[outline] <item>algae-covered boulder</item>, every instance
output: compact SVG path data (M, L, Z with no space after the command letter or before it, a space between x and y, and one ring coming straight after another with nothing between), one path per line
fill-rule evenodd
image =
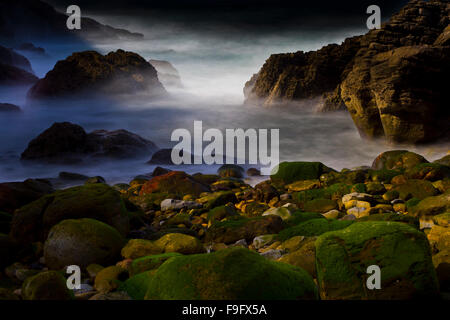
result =
M309 201L304 204L304 210L308 212L314 212L325 213L331 210L337 209L338 207L336 201L328 199L316 199Z
M412 215L420 217L427 216L431 216L438 215L450 211L450 192L437 196L428 197L422 200L410 209Z
M408 200L412 198L423 199L427 197L433 196L438 194L439 192L433 185L430 181L424 180L417 180L413 179L411 180L407 180L406 183L397 185L392 188L391 191L397 191L399 194L399 198L403 200Z
M122 282L126 280L129 276L128 271L118 266L111 266L103 269L96 274L95 282L94 286L96 290L103 293L106 292L110 292L116 290L120 286Z
M26 279L22 286L22 296L24 300L68 300L72 299L72 294L67 287L66 280L59 272L53 271L46 271Z
M205 249L200 241L196 238L192 236L179 233L171 233L165 235L153 243L159 248L161 252L167 253L172 252L177 252L183 254L192 254L201 253L205 252Z
M121 255L126 259L135 259L150 255L158 254L162 253L161 249L155 245L154 241L147 240L143 239L130 239L125 246L121 249Z
M422 179L430 181L436 181L450 178L450 166L440 164L436 163L423 163L417 165L411 169L406 171L407 176L413 179Z
M252 242L255 237L261 235L279 233L283 228L282 220L279 216L269 215L269 216L249 218L245 218L213 223L206 233L205 241L210 242L230 244L242 239L246 239L248 242Z
M147 291L150 283L153 278L154 271L146 271L148 272L143 272L133 276L128 279L121 284L118 289L119 292L126 292L131 299L136 300L144 300Z
M142 257L134 260L133 261L130 268L130 276L134 276L143 272L151 270L156 269L163 263L167 260L173 257L181 256L181 253L171 252L170 253L166 253Z
M98 220L112 226L125 236L129 230L129 216L119 192L104 184L92 184L65 189L43 197L17 210L14 215L11 226L11 236L18 241L26 243L45 240L51 227L63 220L72 219L88 218Z
M325 233L316 240L316 265L321 298L326 299L381 299L385 300L398 299L409 299L421 297L435 297L439 291L435 271L432 263L430 250L426 236L421 232L403 223L375 221L373 222L358 222L343 230ZM366 269L373 264L381 268L381 290L367 290L366 281L369 276Z
M420 155L406 150L395 150L391 151L384 152L377 156L372 165L372 169L377 170L391 170L406 169L410 169L421 163L429 163L426 159Z
M278 165L278 171L270 176L273 183L280 184L289 184L301 180L311 180L318 179L323 173L327 173L332 171L334 171L323 164L319 162L283 162Z
M166 261L158 270L151 281L145 299L206 300L273 300L308 300L317 298L316 287L311 276L305 270L282 263L270 261L259 255L243 248L231 248L212 253L178 257Z
M198 196L203 192L208 192L210 187L201 183L196 180L191 176L183 172L179 171L172 171L166 174L154 177L143 185L140 191L140 196L152 193L164 193L176 195L182 197L187 194Z
M353 221L345 220L330 220L323 218L318 219L311 219L296 226L284 229L278 235L278 240L284 241L295 236L304 236L309 237L318 236L322 234L327 232L332 231L343 229L347 227L353 223Z
M300 244L300 248L285 255L281 257L278 261L286 263L303 269L309 273L313 278L316 278L315 252L315 243L316 237L310 237L312 238L307 238L303 240Z
M91 264L110 265L115 263L120 257L120 251L126 241L117 230L110 226L102 222L92 219L76 219L65 220L56 225L51 229L48 237L44 245L44 254L46 265L52 269L60 269L69 265L77 265L84 268Z

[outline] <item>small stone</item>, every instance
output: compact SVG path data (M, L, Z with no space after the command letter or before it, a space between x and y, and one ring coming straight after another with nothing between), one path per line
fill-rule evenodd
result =
M253 239L253 243L252 244L255 249L259 249L263 247L271 244L274 240L276 235L260 235L262 236L258 236Z
M323 214L322 214L325 218L330 219L338 219L341 214L342 213L338 210L332 210L327 212Z
M283 253L281 250L271 249L265 252L261 253L261 257L262 256L270 260L277 260L281 258L283 254Z

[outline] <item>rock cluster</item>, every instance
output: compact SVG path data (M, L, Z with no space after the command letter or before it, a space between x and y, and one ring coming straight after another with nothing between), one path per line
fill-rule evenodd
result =
M190 174L178 171L170 171L152 176L139 176L128 183L109 186L100 178L81 186L55 191L46 181L0 184L0 277L9 280L1 282L0 297L4 299L42 300L47 299L109 300L152 299L372 299L389 300L393 299L438 298L449 293L448 268L450 261L450 167L444 163L446 157L431 164L423 157L405 149L381 153L369 168L337 171L317 162L283 162L278 173L254 187L233 175L244 171L236 167L221 168L218 175ZM69 290L64 285L64 273L57 272L74 263L82 268L82 289ZM375 264L381 268L381 290L366 290L367 268ZM80 179L76 174L62 173L63 177Z

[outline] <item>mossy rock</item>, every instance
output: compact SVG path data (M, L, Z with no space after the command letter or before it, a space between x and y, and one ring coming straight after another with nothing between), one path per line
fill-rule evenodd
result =
M73 294L67 287L66 280L61 273L54 271L46 271L40 273L25 280L22 286L22 298L25 300L69 300L73 298Z
M296 181L305 180L309 180L318 179L324 173L329 172L333 170L323 164L319 162L281 162L277 167L278 171L270 177L272 182L279 185L284 185L292 183Z
M310 212L326 213L327 212L338 208L336 201L329 199L315 199L305 203L304 208L305 211Z
M429 216L433 216L441 214L450 211L450 192L444 194L436 196L428 197L422 200L410 209L410 213L416 216L420 217Z
M424 180L417 180L411 179L413 180L409 180L404 184L396 185L392 187L391 191L397 191L399 194L399 198L403 200L408 200L412 198L423 199L427 197L433 196L438 194L439 192L432 184L431 182Z
M49 231L53 226L64 220L71 219L89 218L101 221L113 227L117 230L124 236L129 232L129 216L124 203L119 192L104 184L92 184L90 185L80 186L58 191L52 194L43 197L17 210L13 217L11 227L11 236L18 241L25 243L29 243L39 241L45 241Z
M386 191L386 190L383 184L379 182L368 182L366 185L366 189L368 194L375 195L380 195L385 193Z
M368 178L372 181L374 182L387 183L387 184L391 183L392 179L397 176L401 174L402 172L398 170L392 170L382 169L380 170L369 170L368 174Z
M450 212L446 212L446 213L434 216L433 218L433 222L438 225L444 227L450 227Z
M210 242L230 244L242 239L246 239L249 244L256 236L279 233L283 228L282 220L280 217L271 215L271 216L248 218L243 218L219 222L214 223L207 231L205 237L205 242Z
M12 217L12 215L8 213L0 211L0 233L8 234L10 232Z
M210 191L209 186L199 182L189 175L184 172L180 171L172 171L168 173L160 176L154 177L143 185L140 191L141 196L146 194L155 193L164 193L171 194L175 195L180 198L187 194L189 194L197 196L204 192Z
M417 165L411 169L406 171L406 175L411 179L422 179L430 181L436 181L450 178L450 168L449 166L436 163L423 163Z
M357 219L358 222L371 221L385 221L400 222L405 223L417 229L419 229L420 225L419 218L408 215L393 213L381 213L379 214L373 214Z
M140 273L151 270L156 269L163 263L170 258L179 256L182 254L174 252L166 253L156 255L146 256L133 260L131 265L130 276L134 276Z
M355 193L353 192L360 193L367 193L367 189L365 184L363 183L356 183L358 184L354 184L351 188L350 193Z
M284 221L289 219L292 215L291 211L288 208L284 207L278 207L276 208L271 208L267 210L263 213L263 216L274 215L278 216Z
M118 291L121 292L121 291L125 292L134 300L144 300L147 291L150 283L153 277L155 270L149 271L140 273L131 277L125 281L119 286Z
M325 218L322 214L315 212L309 212L295 211L290 218L284 221L283 222L284 227L286 228L295 226L312 219L325 219Z
M447 155L439 159L434 161L433 163L435 163L443 165L450 166L450 154Z
M410 210L420 202L421 200L417 198L412 198L408 200L407 200L405 204L406 204L406 207L408 211Z
M295 236L302 236L309 237L318 236L326 232L338 230L346 228L351 225L355 221L347 220L329 220L324 218L322 219L312 219L302 223L296 226L285 229L279 233L277 239L281 241L284 241Z
M298 206L303 208L308 201L319 199L326 199L333 200L342 198L342 196L351 192L352 186L347 184L341 183L337 183L329 186L325 188L309 190L298 192L293 194L293 200Z
M355 171L332 172L327 173L320 176L320 180L322 184L326 186L330 186L334 184L345 184L352 185L362 183L364 183L367 177L367 170L353 170Z
M233 164L223 164L218 170L218 175L223 178L231 177L236 178L243 178L244 173L244 169L241 167L237 165Z
M246 217L256 217L260 216L266 211L270 208L267 204L256 201L252 201L254 202L247 203L242 209L243 211L243 215Z
M211 174L204 174L198 173L191 176L197 181L201 183L206 185L210 185L214 183L220 179L220 177L219 175Z
M197 201L202 204L203 204L203 206L206 210L210 210L216 207L222 206L227 204L228 203L237 203L237 199L235 193L231 191L220 191L218 192L212 193L198 199Z
M183 254L190 254L203 253L206 251L201 242L196 238L192 236L179 233L170 233L172 234L167 234L162 237L154 242L155 246L158 248L161 253L166 253L175 252Z
M1 288L0 286L0 301L12 301L19 300L19 297L12 292L14 291L5 288Z
M98 292L104 293L114 291L121 285L121 283L128 279L129 275L128 271L118 266L109 266L99 271L95 278L95 282L94 287Z
M325 233L316 240L316 263L321 299L380 299L384 300L421 298L437 298L438 292L438 285L435 271L432 263L430 250L426 236L421 232L406 224L395 222L373 221L369 222L357 222L343 230ZM378 265L381 270L381 290L366 290L367 268L372 265Z
M305 270L282 263L270 261L258 254L242 248L231 248L212 253L172 258L161 265L151 281L145 299L181 300L308 300L317 298L317 290L312 278Z
M125 246L121 249L121 255L126 259L136 259L150 255L158 254L162 253L161 248L155 245L154 241L147 240L143 239L130 239Z
M422 156L418 154L404 150L394 150L390 151L384 152L378 156L374 161L372 165L372 169L377 170L400 170L405 169L407 170L412 168L419 164L428 163L428 161Z
M107 265L115 263L120 257L120 251L125 243L124 239L118 231L112 227L102 222L92 219L69 219L61 222L52 228L44 245L44 255L47 266L52 269L60 269L69 265L77 265L84 268L91 264L95 263L103 265Z
M225 205L224 206L220 206L213 209L209 211L207 216L208 222L212 223L218 221L220 221L226 218L237 215L237 213L234 207L235 206L231 206Z
M315 238L306 238L302 243L301 247L296 250L285 255L278 259L279 262L283 262L303 269L309 273L313 278L316 278L315 253Z

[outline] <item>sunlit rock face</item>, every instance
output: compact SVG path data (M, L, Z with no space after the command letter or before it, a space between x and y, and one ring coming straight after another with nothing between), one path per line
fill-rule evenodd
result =
M450 66L449 55L449 38L450 6L444 1L412 1L378 30L372 30L363 36L347 39L343 44L327 46L315 52L272 55L257 74L247 83L244 91L248 103L260 103L267 106L318 96L322 97L322 111L342 109L344 105L349 111L361 135L366 138L384 138L391 142L420 143L434 141L448 135L448 124L450 116L447 106L449 97L444 80L448 74Z
M58 97L78 95L105 95L126 94L140 92L155 96L165 95L166 91L158 79L157 72L153 66L140 56L132 52L127 52L120 49L115 52L111 52L106 55L102 55L95 51L87 51L74 53L66 59L58 62L50 72L30 89L28 96L33 99Z

